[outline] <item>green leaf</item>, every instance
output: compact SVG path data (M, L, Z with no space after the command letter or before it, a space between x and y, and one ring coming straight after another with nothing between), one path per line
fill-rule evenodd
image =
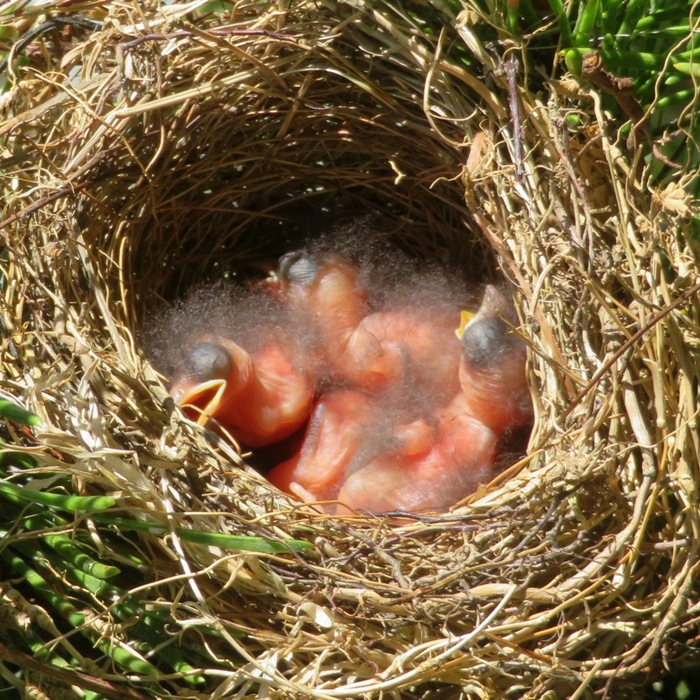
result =
M99 562L80 550L72 541L69 537L59 534L45 535L44 538L49 546L59 555L64 562L96 578L101 580L113 577L121 573L119 568Z
M632 33L640 19L646 14L649 14L649 10L651 9L649 0L630 0L627 4L623 18L621 23L617 30L617 34L622 37L631 37Z
M564 51L564 57L565 63L569 71L574 75L580 77L582 72L582 63L583 55L580 50L572 49Z
M605 4L602 10L602 14L604 30L606 34L612 34L616 33L620 22L619 13L621 4L621 0L608 0Z
M643 16L635 25L634 32L646 36L655 31L661 31L675 35L680 33L689 34L691 30L689 19L689 7L681 6L670 10L658 10L650 14Z
M568 16L563 7L561 0L548 0L551 9L559 24L559 28L561 33L562 46L565 48L569 48L573 46L573 38Z
M518 4L517 0L506 0L505 27L512 35L516 36L519 34L518 27Z
M601 52L605 67L613 72L617 71L624 75L631 69L660 71L663 67L666 56L645 52L635 51L611 50Z
M615 74L627 74L630 69L641 70L661 70L664 64L665 56L653 54L653 53L603 49L598 52L602 59L605 69ZM567 50L564 54L568 68L570 61L581 61L586 54L593 53L591 49L584 47L577 47Z
M41 492L7 482L0 482L0 492L16 502L32 502L59 509L74 512L82 512L108 509L115 505L115 500L105 496L85 497Z
M531 0L519 0L519 11L521 16L525 21L527 27L531 29L540 25L541 19L539 15L533 6Z
M577 22L573 40L574 47L591 47L593 39L595 35L595 29L601 18L601 5L600 0L589 0L582 11Z
M298 552L312 549L313 545L307 541L291 539L279 542L260 537L231 535L194 530L183 528L175 528L175 533L184 540L191 542L208 546L216 546L222 548L264 553L287 553L291 551ZM167 526L153 522L132 520L124 518L96 515L92 519L102 524L112 525L120 530L134 530L160 536L167 534L171 531Z
M41 420L39 416L23 408L17 404L5 398L0 398L0 416L13 422L32 427L37 426L41 424Z
M291 539L279 542L259 537L231 535L227 534L213 533L177 528L176 533L184 540L200 544L228 549L233 549L266 553L283 553L291 551L302 551L310 549L312 546L310 542Z
M26 581L35 591L41 597L56 609L67 622L75 627L81 627L89 622L88 617L81 612L65 597L55 592L46 580L34 569L25 562L23 558L7 549L0 551L0 556L8 562L11 571L24 577ZM107 638L100 638L95 641L97 647L110 656L121 667L135 673L146 676L152 676L157 674L157 669L151 664L139 656L124 645L113 645ZM89 635L86 628L83 632Z
M693 63L679 62L673 64L673 68L677 71L682 74L687 75L694 77L700 77L700 63Z
M656 110L659 111L671 106L690 102L696 95L696 90L692 87L687 89L678 91L660 98L656 103Z
M198 16L210 14L220 14L231 11L233 3L222 0L212 0L206 3L197 9L194 14Z
M36 466L39 461L31 454L11 449L0 449L0 469L6 471L8 467L18 467L23 469L27 469Z
M691 697L691 690L687 683L683 680L681 680L676 687L676 696L678 700L686 700Z

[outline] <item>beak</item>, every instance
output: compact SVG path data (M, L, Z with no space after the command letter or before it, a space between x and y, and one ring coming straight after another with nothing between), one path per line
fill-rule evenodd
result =
M281 282L276 272L273 270L268 272L267 276L261 279L245 282L246 287L252 290L276 299L281 294L282 288Z
M217 379L196 383L186 379L175 383L170 390L170 394L179 407L192 409L200 415L196 420L197 424L204 426L217 411L220 405L227 386L227 381L223 379Z
M455 331L457 338L461 340L465 329L477 316L481 318L493 315L501 317L507 315L508 303L506 299L500 291L493 285L488 284L485 289L484 296L481 305L476 313L464 310L461 312L460 325Z
M468 324L475 318L476 314L472 312L466 310L462 310L460 316L460 325L455 331L457 338L461 340L465 329Z

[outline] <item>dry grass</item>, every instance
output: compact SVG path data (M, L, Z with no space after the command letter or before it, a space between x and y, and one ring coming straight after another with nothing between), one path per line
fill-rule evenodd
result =
M519 92L524 155L517 157L507 85L496 51L478 40L487 20L476 11L458 18L429 6L400 10L394 2L238 3L235 10L204 16L191 11L201 3L163 7L126 0L104 6L102 31L76 30L75 46L56 61L39 53L4 101L3 232L9 257L2 303L4 388L43 417L38 446L43 473L69 474L79 492L111 494L121 514L158 521L173 531L169 536L133 532L123 536L149 563L132 594L172 616L170 642L197 647L204 682L191 688L163 665L161 676L132 678L132 687L193 697L238 697L265 689L269 697L361 698L582 697L635 683L669 663L691 663L698 620L699 537L697 396L700 371L697 254L689 219L693 210L676 181L660 192L646 190L643 170L609 130L596 94L572 83L545 80L543 93ZM419 518L397 529L379 519L329 518L286 499L244 466L229 444L211 439L176 412L134 339L149 310L202 279L233 274L253 260L288 250L322 212L325 219L371 212L389 237L422 256L453 256L476 279L502 274L513 288L530 354L529 372L538 416L527 457L491 487L445 517ZM175 527L313 542L310 553L264 555L193 544L176 536ZM88 625L111 640L130 641L129 627L113 623L111 606L96 602ZM112 530L94 523L93 546L110 562L122 552ZM119 683L108 663L89 672ZM566 116L579 111L586 117L579 127L567 127Z

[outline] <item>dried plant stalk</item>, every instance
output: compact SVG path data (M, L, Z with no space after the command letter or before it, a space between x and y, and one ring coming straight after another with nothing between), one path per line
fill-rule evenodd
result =
M691 663L698 622L699 535L697 398L699 370L698 247L690 222L693 209L678 180L653 193L608 126L598 95L574 84L545 80L541 93L528 93L516 64L500 71L506 58L481 40L491 20L475 5L458 17L432 6L403 11L395 2L238 3L206 15L197 1L166 6L127 1L100 4L97 32L78 26L64 55L37 54L3 101L3 231L7 258L3 302L5 388L40 415L38 474L64 475L78 492L109 495L131 519L159 523L169 531L125 531L87 515L68 527L91 527L93 544L107 561L126 561L126 542L147 564L128 593L168 616L169 645L195 651L196 681L158 662L155 675L131 677L133 687L209 698L269 692L269 697L360 698L561 697L637 683L668 661ZM214 442L176 412L134 338L148 311L199 280L235 274L252 261L287 250L320 214L372 213L387 236L425 257L452 256L476 279L501 274L513 289L530 355L529 374L538 414L527 457L448 516L413 518L400 527L373 518L329 518L277 494L223 441ZM181 528L313 543L309 551L263 554L188 541ZM128 625L114 624L115 605L102 602L91 611L90 632L118 645L134 642ZM107 663L90 670L106 682L120 682ZM565 117L582 109L589 119L573 129Z

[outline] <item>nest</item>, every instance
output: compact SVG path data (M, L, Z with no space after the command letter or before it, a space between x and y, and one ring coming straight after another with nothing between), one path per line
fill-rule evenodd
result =
M110 496L109 508L77 512L61 529L94 558L121 571L118 597L82 588L56 566L43 572L46 588L79 603L85 619L34 628L43 647L73 660L107 696L266 697L370 698L563 697L632 687L672 666L697 663L699 542L697 397L699 372L698 247L680 175L650 192L643 167L609 127L597 93L569 80L545 80L534 95L519 77L515 110L499 43L485 47L477 37L492 20L475 7L455 17L448 9L380 2L240 3L207 15L194 3L146 7L129 0L92 10L95 19L78 24L61 60L45 47L3 97L5 282L2 296L4 391L40 416L43 424L28 437L11 430L14 453L33 455L33 468L8 472L5 480L30 489ZM456 261L473 280L501 279L512 289L526 343L536 419L526 457L448 515L407 518L400 526L378 517L327 517L277 492L244 463L231 444L194 425L176 409L136 341L150 311L200 281L242 275L255 261L290 250L309 232L357 215L369 215L386 237L419 258ZM3 584L4 601L14 613L2 624L21 639L20 612L38 621L25 574ZM23 690L33 685L93 688L52 661L23 677ZM124 601L159 615L164 633L153 643L124 611ZM46 531L11 529L17 538L42 543ZM121 666L115 648L132 654Z

